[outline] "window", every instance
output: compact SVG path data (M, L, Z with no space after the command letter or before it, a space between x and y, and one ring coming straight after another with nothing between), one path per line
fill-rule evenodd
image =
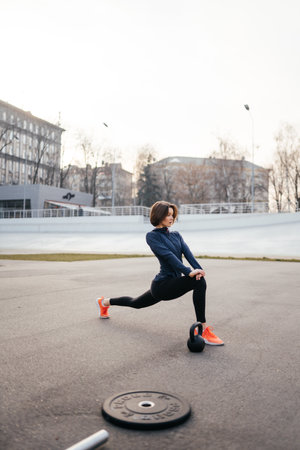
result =
M27 122L28 121L24 120L23 126L26 131L27 126Z
M29 128L29 129L32 133L33 129L33 125L30 121Z
M5 110L2 114L3 119L5 122L6 118L6 114Z

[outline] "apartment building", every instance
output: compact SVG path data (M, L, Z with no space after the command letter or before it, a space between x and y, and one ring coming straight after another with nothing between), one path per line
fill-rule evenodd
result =
M237 160L232 159L185 157L177 156L165 158L150 165L151 173L155 175L155 179L161 190L161 197L170 201L174 201L180 204L232 202L251 202L252 168L254 177L254 202L268 202L269 170L243 159Z
M54 186L59 186L60 178L60 169L61 137L64 129L59 126L46 121L33 115L29 111L25 111L4 101L0 100L0 185L35 184L44 184Z
M85 167L80 167L75 165L71 165L62 171L62 187L78 191L91 193L94 197L93 206L111 206L113 202L115 206L131 205L133 200L133 186L132 173L122 168L121 163L111 163L98 167L92 167L88 165Z

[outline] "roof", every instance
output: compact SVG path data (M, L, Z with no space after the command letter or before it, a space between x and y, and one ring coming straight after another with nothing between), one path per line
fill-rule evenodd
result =
M98 213L104 215L111 215L111 212L100 208L90 207L85 205L79 204L60 202L56 201L46 200L46 202L52 205L57 206L61 208L65 208L73 210L79 210L80 207L83 211L90 212L92 212L96 214Z
M243 161L244 166L250 168L252 167L252 165L256 168L267 170L261 166L256 165L251 163L251 162L244 159L243 160L237 159L228 159L211 157L205 158L197 157L175 156L171 156L162 159L151 164L151 165L172 164L191 164L202 165L204 164L209 165L213 165L215 161L227 161L227 163L234 165L239 162Z
M30 111L26 111L21 109L2 100L0 100L0 106L4 106L16 111L17 112L24 114L29 118L33 119L31 120L36 120L54 128L58 129L62 132L66 130L59 126L45 120L33 115Z

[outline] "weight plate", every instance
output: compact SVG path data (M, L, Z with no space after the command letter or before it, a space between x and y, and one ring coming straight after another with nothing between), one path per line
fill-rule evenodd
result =
M133 391L129 392L124 392L110 397L104 401L102 408L102 414L108 420L118 425L129 428L142 429L158 429L170 427L181 423L187 419L191 413L191 409L188 403L176 395L161 392L151 391Z

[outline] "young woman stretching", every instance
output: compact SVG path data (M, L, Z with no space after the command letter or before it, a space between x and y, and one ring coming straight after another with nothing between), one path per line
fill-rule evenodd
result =
M206 288L205 273L190 251L179 232L176 231L170 232L169 229L174 223L178 213L176 205L163 201L158 201L151 207L150 216L150 222L155 228L146 234L146 240L152 251L158 259L160 263L160 271L155 277L151 284L150 289L140 296L136 298L126 296L115 298L106 298L102 297L97 299L97 305L99 308L100 318L106 319L109 318L108 308L112 305L127 306L135 308L144 308L155 304L163 300L171 300L180 297L189 291L193 291L193 302L197 321L202 322L203 330L202 336L207 344L214 345L224 345L224 342L212 332L212 328L207 326L205 315L205 302ZM182 264L182 253L183 254L193 269Z

